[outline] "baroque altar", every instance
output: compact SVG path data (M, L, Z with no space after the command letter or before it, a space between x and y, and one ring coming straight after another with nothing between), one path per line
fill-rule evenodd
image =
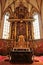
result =
M33 39L33 33L32 35L33 31L32 26L32 21L34 20L31 13L31 17L28 11L28 9L23 5L21 4L17 7L16 8L13 13L14 14L11 14L9 18L9 22L11 22L11 39L13 39L14 40L16 44L16 49L18 47L23 48L21 47L25 47L25 48L29 46L27 45L29 41L29 40Z

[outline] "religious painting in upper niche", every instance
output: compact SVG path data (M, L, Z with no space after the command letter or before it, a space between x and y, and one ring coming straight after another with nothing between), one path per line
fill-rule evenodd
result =
M17 39L20 35L24 35L22 36L26 37L26 23L24 22L18 22L17 25Z

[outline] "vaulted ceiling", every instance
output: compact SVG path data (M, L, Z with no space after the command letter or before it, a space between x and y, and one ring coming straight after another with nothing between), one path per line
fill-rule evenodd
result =
M28 11L33 13L33 12L37 11L37 12L41 13L42 4L43 0L0 0L1 4L2 15L3 13L4 15L5 10L6 12L8 8L9 9L13 12L14 12L15 8L18 7L21 2L22 2L22 3L26 8L27 6Z

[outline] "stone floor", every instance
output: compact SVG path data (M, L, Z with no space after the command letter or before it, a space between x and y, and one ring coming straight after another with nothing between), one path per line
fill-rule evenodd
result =
M24 64L26 63L22 64L15 63L17 64L13 63L15 64L8 62L10 61L2 61L1 63L0 61L0 65L43 65L43 62L34 62L31 64L27 63L29 64Z

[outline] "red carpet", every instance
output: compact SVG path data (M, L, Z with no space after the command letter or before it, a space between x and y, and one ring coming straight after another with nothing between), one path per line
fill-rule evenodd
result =
M43 62L43 56L34 56L34 57L33 61L38 62ZM5 60L9 60L9 57L7 56L0 56L0 62Z
M6 60L10 58L7 56L0 56L0 62Z
M43 56L34 56L34 61L41 62L43 62Z

